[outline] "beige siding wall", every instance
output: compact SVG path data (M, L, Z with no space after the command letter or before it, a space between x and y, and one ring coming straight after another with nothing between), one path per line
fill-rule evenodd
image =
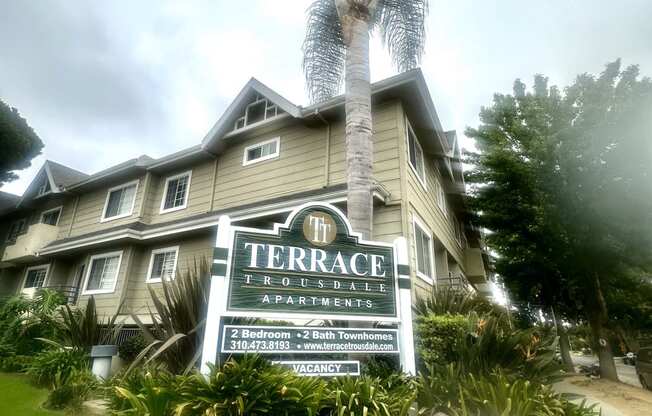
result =
M398 102L390 102L373 109L373 139L374 151L373 168L374 178L390 192L392 201L400 200L401 196L399 152L399 145L398 141L399 135L398 124L399 116L397 110ZM346 179L345 152L345 137L344 122L333 124L331 134L329 185L344 183Z
M212 255L214 240L214 236L208 232L205 235L189 238L179 239L172 242L158 244L149 246L139 247L134 258L133 267L128 278L128 286L125 297L125 310L130 313L147 314L148 310L147 306L153 307L150 296L148 286L153 287L157 292L161 293L162 283L145 283L147 279L152 251L157 249L175 246L179 246L179 251L177 265L178 273L182 274L189 270L194 270L195 261L198 266L205 260L209 265Z
M135 221L137 218L144 191L143 180L145 175L140 176L127 179L103 188L97 189L80 195L79 200L71 229L70 224L72 220L74 208L74 197L67 203L59 223L59 234L58 238L64 238L70 236L76 236L114 227ZM138 179L138 185L134 207L132 215L118 219L101 222L102 215L109 188ZM70 228L70 235L67 233Z

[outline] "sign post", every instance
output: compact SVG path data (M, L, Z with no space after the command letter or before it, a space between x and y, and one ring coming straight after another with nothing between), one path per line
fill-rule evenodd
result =
M393 244L363 240L359 233L354 232L344 214L333 205L322 203L307 203L294 210L284 224L275 224L272 230L232 226L228 217L220 217L211 275L211 286L201 365L201 372L208 374L208 363L219 361L219 353L237 353L252 352L274 354L359 353L400 354L402 369L411 374L415 373L412 333L411 294L406 240L400 236ZM269 320L331 320L398 323L398 329L256 326L228 325L221 330L224 317L263 318ZM301 369L352 369L349 364L339 368L333 363L316 366L304 365Z

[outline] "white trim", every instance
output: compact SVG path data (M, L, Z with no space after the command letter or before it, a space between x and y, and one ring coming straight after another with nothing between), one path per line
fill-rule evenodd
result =
M116 288L120 272L121 263L123 254L123 250L119 250L121 251L116 251L99 254L91 256L89 259L83 286L82 285L83 290L81 296L86 295L101 294L114 293ZM87 290L87 286L89 282L90 274L92 270L93 261L97 259L108 258L118 256L118 264L116 268L116 275L114 280L112 289L103 289Z
M176 271L178 259L179 249L179 245L157 249L151 251L150 260L146 279L146 283L161 283L163 279L159 278L151 278L155 255L162 253L175 252L175 257L173 267L173 274L171 280L176 277Z
M422 187L427 191L427 176L426 167L423 149L419 142L418 138L407 117L405 117L406 129L406 144L408 155L407 161L409 166L417 178ZM410 157L410 153L409 136L411 131L414 136L415 140L415 144L419 149L421 153L421 159L423 170L423 179L418 172L416 168L412 164Z
M133 215L135 204L137 197L140 178L135 180L131 181L108 189L102 214L100 222L106 222L118 219L127 217ZM132 201L131 207L128 213L122 214L107 218L106 215L106 211L108 207L108 204L111 193L115 191L135 185L134 197Z
M192 176L192 169L172 176L167 177L165 181L165 185L159 213L163 214L180 210L185 209L187 205L189 197L191 180ZM185 176L189 177L188 178L183 204L179 206L166 209L164 207L167 195L169 188L169 184L172 180L184 177Z
M154 229L141 231L131 229L111 231L98 235L91 236L70 242L65 242L53 247L39 251L37 255L46 255L83 247L89 245L129 238L142 241L164 236L210 227L217 225L221 215L229 215L234 222L292 211L301 204L318 199L323 202L332 204L346 201L346 190L341 190L328 193L298 198L272 204L262 205L239 210L227 211L211 216L163 226ZM381 201L386 200L382 194L374 189L373 196Z
M44 264L33 266L26 268L21 286L21 291L25 289L31 289L25 287L26 281L28 275L31 270L44 269L46 270L46 274L41 287L45 287L49 277L49 272L51 265L51 263L46 263L48 264Z
M434 244L433 235L428 226L422 221L420 219L417 214L413 212L412 214L413 232L413 241L415 249L415 258L416 262L415 267L415 274L420 278L429 284L434 285L435 266L434 261ZM423 274L418 270L419 254L417 247L416 234L416 227L418 227L422 233L428 236L429 240L430 266L430 276Z
M279 157L280 153L280 136L254 144L248 146L244 149L242 165L246 166L267 160L273 159ZM268 155L262 156L259 158L251 160L247 160L248 151L254 148L261 147L272 142L276 142L276 151L273 153Z
M44 215L58 210L59 212L59 217L58 215L56 224L53 225L57 227L60 220L63 208L62 204L61 206L56 207L51 209L46 210L42 212L39 221L39 223L43 223L43 217ZM52 224L48 224L46 225L50 225Z

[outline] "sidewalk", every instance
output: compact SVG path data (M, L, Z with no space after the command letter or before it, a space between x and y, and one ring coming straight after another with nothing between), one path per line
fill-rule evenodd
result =
M570 393L583 396L574 401L578 403L585 399L590 404L597 403L602 412L602 416L643 416L647 415L652 416L652 392L624 384L598 379L592 379L579 375L577 376L571 376L554 385L555 390L561 393Z

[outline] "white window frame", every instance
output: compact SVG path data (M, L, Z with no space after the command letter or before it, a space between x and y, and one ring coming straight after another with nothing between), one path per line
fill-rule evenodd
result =
M118 279L119 279L121 263L123 255L123 251L122 250L116 251L93 255L89 258L85 273L86 275L84 280L83 289L81 295L88 295L101 294L114 293L117 286ZM88 290L87 287L92 269L93 261L97 259L107 258L119 256L116 271L116 277L115 277L112 289L102 289Z
M435 198L436 197L437 206L446 218L449 216L448 211L446 193L442 184L438 177L437 179L436 188L435 192L436 192Z
M418 178L419 183L423 186L424 190L427 190L427 176L426 167L423 149L419 142L418 138L406 116L405 120L406 126L406 134L407 160L408 164L417 178ZM421 153L421 158L423 169L423 176L422 178L415 166L413 166L411 161L410 154L410 147L409 143L410 139L410 133L411 131L415 138L415 146L419 146L418 147Z
M163 279L159 278L152 278L153 267L156 254L165 253L175 251L175 258L173 268L173 274L171 280L176 279L176 270L178 261L179 253L179 245L157 249L151 251L150 260L147 274L146 283L161 283Z
M163 214L180 210L187 208L188 199L189 199L191 181L192 177L192 169L166 178L164 190L160 206L160 214ZM170 181L180 178L185 176L188 176L186 191L183 204L181 206L165 209L164 207L169 186Z
M23 281L21 286L21 290L29 289L33 289L31 288L26 288L25 286L29 272L33 270L44 269L46 270L45 278L41 287L45 287L49 277L49 273L51 264L47 263L48 264L43 264L35 266L28 267L25 271Z
M435 264L434 239L432 233L426 225L420 219L414 212L412 216L413 232L413 240L415 252L415 274L420 278L429 284L434 285L435 279ZM425 275L418 270L418 257L419 253L417 248L416 235L416 230L417 226L423 234L427 235L429 240L430 266L430 276Z
M256 143L249 146L245 147L243 155L243 160L242 165L245 166L261 162L279 157L280 153L280 137L276 137L271 139ZM256 159L251 160L247 160L247 155L249 150L260 147L273 142L276 142L276 152Z
M63 206L59 206L54 208L46 210L42 212L40 218L39 223L43 223L43 219L44 215L51 213L55 211L59 211L59 215L58 215L56 224L54 224L54 226L58 226L61 216Z
M135 203L138 195L139 180L138 179L116 186L112 187L108 189L102 214L100 222L106 222L116 220L122 218L128 217L132 215L135 207ZM111 193L120 189L128 187L135 184L134 198L132 202L131 207L128 213L122 214L107 218L106 213Z

